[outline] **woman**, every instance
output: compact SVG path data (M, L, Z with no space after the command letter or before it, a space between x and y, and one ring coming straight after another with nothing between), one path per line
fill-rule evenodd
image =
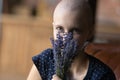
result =
M93 35L93 25L94 25L93 21L93 17L92 12L90 6L87 1L88 0L62 0L57 6L54 12L53 19L53 26L54 36L53 45L53 49L49 49L45 50L40 54L36 56L33 57L33 60L34 64L29 76L28 75L28 80L116 80L115 77L115 76L111 69L106 65L97 59L89 55L84 52L84 48L86 43ZM69 55L65 58L66 59L62 61L62 55L65 56L66 54ZM62 45L61 46L59 45L58 47L58 45L61 39ZM61 53L59 58L58 54L59 52ZM68 36L73 36L71 37L68 40ZM68 63L67 67L63 67ZM59 65L61 62L62 68ZM66 45L63 44L65 41ZM67 38L67 39L65 38L66 36ZM65 65L64 63L65 60ZM63 55L62 53L63 51ZM62 73L63 71L63 75Z

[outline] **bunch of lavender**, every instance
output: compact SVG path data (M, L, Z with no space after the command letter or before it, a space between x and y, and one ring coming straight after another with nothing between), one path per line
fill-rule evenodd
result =
M73 33L68 33L63 35L62 37L59 32L57 35L57 40L52 40L53 50L54 58L55 62L55 66L56 74L62 79L66 78L65 77L65 74L68 68L71 64L72 61L77 54L76 50L77 48L77 41L74 40L72 34Z

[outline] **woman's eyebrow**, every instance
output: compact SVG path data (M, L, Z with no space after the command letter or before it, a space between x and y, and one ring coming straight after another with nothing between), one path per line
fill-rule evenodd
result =
M59 27L63 28L63 26L59 25L54 25L55 27Z
M70 28L73 29L77 29L82 30L84 28L79 26L78 26L74 26Z

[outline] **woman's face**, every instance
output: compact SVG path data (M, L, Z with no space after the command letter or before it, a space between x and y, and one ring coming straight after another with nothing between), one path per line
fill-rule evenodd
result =
M60 35L63 36L63 34L71 32L72 34L73 32L73 38L78 41L80 47L81 46L82 48L83 43L87 40L89 36L89 31L88 33L89 29L88 31L87 27L86 23L87 24L85 21L84 16L79 16L81 15L77 13L79 12L65 11L58 11L57 13L57 10L54 14L53 23L54 38L56 41L58 32L60 32Z

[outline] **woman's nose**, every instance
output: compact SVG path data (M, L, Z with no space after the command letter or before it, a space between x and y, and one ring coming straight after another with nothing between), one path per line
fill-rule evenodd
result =
M73 34L70 32L66 33L64 33L63 36L63 40L67 40L65 39L70 40L73 38Z
M70 32L66 30L63 31L59 31L60 35L60 36L64 37L65 36Z
M64 33L69 33L69 30L64 30Z
M68 34L67 36L68 33L63 33L63 41L67 38Z

